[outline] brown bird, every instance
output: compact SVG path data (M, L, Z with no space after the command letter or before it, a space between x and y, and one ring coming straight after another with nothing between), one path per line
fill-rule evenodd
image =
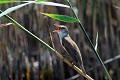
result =
M82 58L81 53L77 45L71 38L69 35L69 32L67 27L63 25L60 25L54 24L57 28L58 29L53 31L53 32L57 32L58 33L61 45L66 52L75 60L75 63L76 61L79 66L79 68L81 68L84 73L86 73L84 68Z

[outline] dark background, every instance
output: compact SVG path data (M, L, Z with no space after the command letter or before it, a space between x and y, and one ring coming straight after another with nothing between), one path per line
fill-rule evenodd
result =
M59 59L51 52L21 30L15 26L9 26L0 28L0 80L64 80L69 78L77 74L77 72L67 65L62 61ZM105 61L111 58L113 59L116 56L120 55L120 0L71 0L74 10L79 17L80 20L88 34L94 45L95 45L96 41L96 35L98 31L98 52L102 60ZM80 49L83 57L83 60L86 71L88 71L87 74L96 80L105 80L106 78L105 74L103 70L100 66L95 68L99 63L97 59L89 45L89 44L79 26L78 23L66 23L55 20L42 15L38 12L50 13L54 13L74 17L73 14L70 9L58 7L55 7L39 5L31 4L33 5L28 5L24 7L9 14L10 18L11 17L26 28L27 29L47 43L51 46L52 46L49 33L53 31L55 29L52 24L62 24L67 26L69 30L70 34L70 35L75 42L76 42ZM113 80L120 80L120 60L118 59L113 60L105 65ZM58 38L58 34L52 33L53 38L56 50L62 54L66 52L61 48L60 43ZM21 3L11 3L9 4L2 4L0 5L0 9L4 11L5 10L10 7L20 4ZM66 4L68 3L63 0L49 0L47 1L51 1L59 3ZM9 21L3 17L2 18L1 16L0 21L1 24L8 23ZM77 79L83 80L83 76L79 76L74 80L79 80ZM89 69L94 68L91 70Z

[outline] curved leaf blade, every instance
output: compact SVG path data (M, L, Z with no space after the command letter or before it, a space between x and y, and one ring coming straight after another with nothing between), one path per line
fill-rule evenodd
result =
M44 13L40 13L44 15L52 18L60 21L73 23L76 22L81 22L79 20L65 15L52 14Z
M9 8L0 14L0 18L1 17L5 15L18 9L27 5L31 3L31 2L22 4Z
M47 1L45 0L35 0L36 2L43 1Z
M69 6L62 4L51 2L43 2L45 1L40 2L30 1L21 1L24 2L28 2L23 4L22 4L9 8L0 14L0 18L1 17L7 14L16 10L29 4L32 3L44 5L55 6L65 7L69 8ZM18 2L19 2L19 1L18 0Z
M96 42L95 49L97 52L98 40L98 31L96 37Z
M42 2L33 2L36 4L46 5L51 6L57 6L62 7L71 8L67 5L62 4L58 3L50 2L40 1Z

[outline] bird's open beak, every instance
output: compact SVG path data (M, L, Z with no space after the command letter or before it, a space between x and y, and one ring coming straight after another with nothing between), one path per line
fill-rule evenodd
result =
M60 25L54 24L54 25L57 29L52 32L59 32L60 30Z

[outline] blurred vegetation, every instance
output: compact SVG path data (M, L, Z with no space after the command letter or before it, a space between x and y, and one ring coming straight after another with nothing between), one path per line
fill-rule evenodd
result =
M6 27L1 27L0 32L0 80L62 80L67 79L77 74L77 72L67 65L60 60L48 50L42 46L32 38L26 34L21 30L14 26L11 25ZM82 23L91 39L95 46L96 35L98 30L98 52L102 59L104 61L114 57L120 55L120 6L120 1L118 0L71 0L72 5L74 6L74 10L79 17ZM78 23L70 23L60 22L44 16L39 13L39 12L48 13L53 13L71 16L73 16L73 15L70 9L63 8L59 7L54 7L38 5L33 4L24 7L9 14L9 16L10 16L34 34L39 37L47 43L52 46L49 33L53 30L55 29L52 24L61 24L66 25L69 29L70 34L73 40L76 42L80 49L82 54L85 68L88 74L89 75L96 80L105 80L106 78L105 74L102 68L100 67L95 68L90 71L89 70L100 63L97 61L96 56L92 54L93 52L89 46L89 45L85 37L82 32L83 31L79 31L79 27ZM120 61L119 59L107 64L106 65L106 66L113 80L120 80ZM60 43L58 37L56 34L52 33L56 50L64 55L65 51L61 48ZM20 3L12 3L8 4L2 4L0 5L0 9L4 11L5 10L10 7L11 7L16 5ZM9 21L3 17L1 17L0 22L1 24L8 23ZM49 1L58 2L56 3L68 4L63 0L47 0ZM76 79L84 80L84 78L80 76ZM50 26L50 30L49 32L49 28Z

